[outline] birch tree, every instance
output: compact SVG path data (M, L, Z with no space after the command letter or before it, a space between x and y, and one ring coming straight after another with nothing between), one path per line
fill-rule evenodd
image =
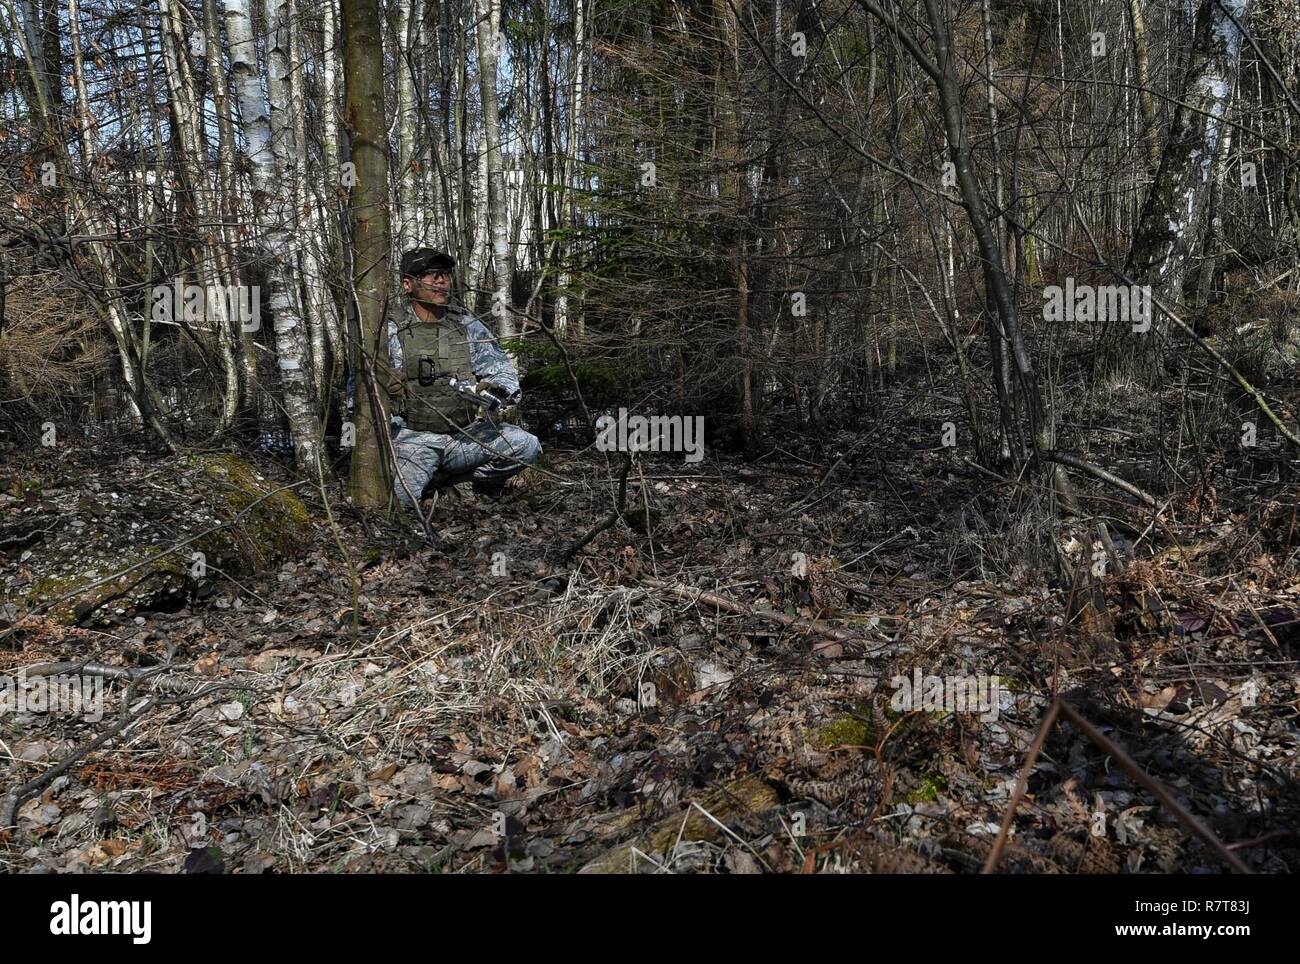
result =
M253 210L268 259L269 299L283 403L293 441L296 463L301 472L315 467L320 454L320 428L312 401L306 326L298 297L295 275L292 193L285 189L294 174L289 155L292 143L292 123L288 108L288 37L284 29L287 0L270 0L268 12L268 102L262 93L248 0L223 0L231 65L253 187Z
M420 27L419 18L411 16L413 0L396 0L397 17L392 56L396 74L397 103L395 120L398 133L398 205L400 229L395 239L399 252L414 247L426 237L422 206L417 194L420 179L418 173L417 129L420 125L414 77L418 60L414 53L419 49Z
M486 172L493 274L492 313L499 338L512 338L515 334L514 318L510 311L510 299L512 278L505 178L502 162L497 91L498 63L501 41L498 0L476 0L479 82L483 115L484 161Z
M565 145L566 149L560 164L561 197L559 207L560 224L566 227L570 224L573 205L574 180L579 178L579 187L585 187L585 176L581 174L583 161L581 144L585 135L586 39L586 0L573 0L574 36L570 77L571 103L567 114L568 118ZM570 317L570 292L572 285L572 276L569 268L570 251L559 251L559 259L563 266L559 278L556 300L554 328L559 335L567 333ZM583 313L579 305L574 327L577 337L583 336Z
M195 221L202 226L195 233L195 255L199 282L204 291L205 320L211 325L212 342L216 345L224 380L220 428L225 429L233 423L240 399L240 380L235 348L237 336L224 292L233 290L233 281L223 269L220 205L216 201L216 191L208 178L203 135L200 124L202 116L193 76L183 49L184 34L175 0L158 0L160 39L166 78L178 134L180 164L192 203Z
M1127 261L1127 272L1141 284L1158 284L1165 295L1176 303L1182 301L1183 286L1210 190L1211 177L1236 72L1241 42L1240 24L1247 14L1247 0L1201 0L1195 17L1193 41L1181 97L1177 101L1154 183L1149 191Z

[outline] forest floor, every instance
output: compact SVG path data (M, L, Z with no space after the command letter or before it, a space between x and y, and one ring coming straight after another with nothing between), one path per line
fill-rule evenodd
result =
M14 827L0 831L0 867L14 871L469 872L609 870L734 872L977 872L989 854L1039 726L1057 694L1095 730L1061 717L1045 736L998 865L1000 872L1215 872L1233 858L1260 872L1289 872L1299 865L1300 533L1294 485L1220 480L1150 510L1085 485L1083 493L1104 511L1114 555L1097 538L1096 518L1055 524L1030 488L994 477L947 448L919 449L898 420L871 437L838 433L818 449L773 450L757 461L651 456L632 470L630 506L651 504L636 530L616 524L567 563L561 553L611 508L613 488L605 456L547 451L544 473L527 473L499 503L447 492L432 513L439 548L427 547L414 520L363 518L335 504L332 530L317 490L296 488L313 519L279 561L250 574L210 571L143 604L111 598L64 620L16 601L57 552L138 531L159 547L201 531L194 470L182 461L89 447L8 457L0 503L0 563L7 598L0 622L0 674L89 662L103 686L104 715L29 712L0 714L0 795L26 784ZM926 692L909 704L899 694L916 680ZM260 462L269 480L288 478L273 461Z

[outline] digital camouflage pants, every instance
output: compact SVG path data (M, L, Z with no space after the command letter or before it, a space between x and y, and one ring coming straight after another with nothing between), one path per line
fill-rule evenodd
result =
M393 439L397 465L397 477L394 483L394 494L400 504L409 507L418 500L431 480L442 486L468 481L492 484L506 481L541 455L542 448L537 437L517 426L479 418L456 435L415 431L402 427Z

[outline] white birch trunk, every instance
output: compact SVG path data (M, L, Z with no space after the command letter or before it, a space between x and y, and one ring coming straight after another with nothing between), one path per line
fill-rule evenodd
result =
M419 179L416 135L419 118L412 72L414 65L413 53L419 49L419 21L412 17L412 0L397 0L396 48L392 52L396 71L398 147L398 207L400 218L396 241L401 252L416 246L426 239L425 226L418 198Z
M220 272L227 284L238 287L241 283L231 225L236 219L239 206L237 191L234 127L228 92L228 81L222 50L220 24L215 0L204 0L204 27L206 38L207 64L218 125L218 189L215 209L221 211L223 223L218 250ZM251 411L255 403L257 376L255 348L252 332L241 324L236 334L232 318L232 336L237 339L239 369L236 376L237 386L245 408Z
M487 170L489 213L492 244L491 250L494 280L491 312L497 335L501 338L513 338L516 324L510 309L511 271L505 183L501 157L497 91L498 59L500 39L498 0L476 0L480 92L484 119L485 162Z
M1157 176L1148 195L1128 259L1128 270L1139 283L1158 284L1175 303L1181 300L1192 247L1199 237L1199 228L1208 195L1212 170L1236 73L1242 35L1235 22L1244 24L1248 0L1202 0L1195 22L1193 44L1181 99L1177 101Z
M568 124L566 153L562 166L561 182L564 186L561 207L561 221L566 227L570 226L575 176L582 161L580 142L583 137L586 74L585 70L586 48L585 13L586 0L574 0L574 41L573 100ZM559 276L559 291L556 301L554 326L557 334L565 334L570 318L569 289L572 283L571 275L567 268L570 253L561 251L557 254L566 266ZM582 314L580 309L576 327L579 338L583 335Z
M273 329L284 404L294 444L296 463L301 472L314 467L320 454L320 427L314 413L307 368L307 333L294 282L291 196L281 190L284 178L291 176L292 125L287 111L289 59L287 37L282 29L287 0L269 0L268 83L270 110L262 93L257 71L257 58L248 0L223 0L232 67L254 189L254 208L258 226L271 259L269 307L274 319Z
M290 181L294 215L294 234L303 240L301 249L302 271L300 291L308 325L313 390L317 400L326 398L328 366L327 314L333 311L326 287L314 229L317 221L314 201L306 186L307 142L305 125L306 99L301 48L301 22L296 0L289 0L283 11L286 19L277 26L288 37L289 101L294 141L291 159L293 165Z

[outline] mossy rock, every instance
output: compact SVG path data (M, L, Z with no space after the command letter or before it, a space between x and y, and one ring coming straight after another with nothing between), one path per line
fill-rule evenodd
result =
M291 490L278 486L261 476L247 461L232 455L205 455L192 458L204 477L213 484L212 497L209 501L219 517L233 525L212 535L221 536L213 547L222 558L227 557L227 541L234 542L235 560L245 571L258 571L281 560L300 548L313 524L312 518L301 501Z
M146 491L130 476L109 483L123 496L97 514L78 511L59 515L59 529L40 546L28 565L33 573L30 584L16 593L20 614L41 610L60 623L89 620L110 603L123 612L156 607L187 594L204 579L221 579L213 569L234 577L265 571L301 549L313 526L313 519L297 496L259 474L248 462L233 455L206 455L187 458L174 469L178 487L194 497L158 500L158 486ZM169 547L192 539L170 553Z
M637 869L655 866L679 844L685 841L713 841L723 836L724 828L745 819L752 819L780 805L775 790L757 776L750 774L736 779L706 795L698 809L690 807L653 825L634 840L607 852L582 866L578 872L584 874L625 874ZM628 808L607 825L610 830L633 825L639 816L635 808ZM636 853L653 856L654 860L638 859Z
M60 623L74 623L82 621L109 602L120 598L128 609L150 603L181 591L185 588L187 564L181 554L171 553L149 561L156 551L132 551L123 549L112 557L106 568L124 574L110 581L100 582L98 568L89 573L77 572L46 576L36 581L31 589L23 595L23 602L32 609L50 603L47 615Z

